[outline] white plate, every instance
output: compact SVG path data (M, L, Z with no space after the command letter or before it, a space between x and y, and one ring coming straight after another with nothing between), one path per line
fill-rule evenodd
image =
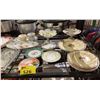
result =
M64 32L64 33L70 36L74 36L81 33L81 30L74 28L76 29L68 28L62 31Z
M57 35L57 34L56 30L44 29L46 30L40 30L39 33L41 36L48 38L50 38L56 35Z
M61 57L61 54L59 52L51 50L52 51L47 51L42 54L42 58L44 61L52 63L55 62L59 61Z
M42 46L43 49L52 49L56 47L56 44L54 43L49 43L47 44Z

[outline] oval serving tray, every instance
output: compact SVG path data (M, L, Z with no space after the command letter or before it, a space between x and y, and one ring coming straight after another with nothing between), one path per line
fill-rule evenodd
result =
M6 70L6 69L16 58L19 54L20 52L20 50L16 50L7 48L5 48L1 50L1 63L0 64L1 70Z

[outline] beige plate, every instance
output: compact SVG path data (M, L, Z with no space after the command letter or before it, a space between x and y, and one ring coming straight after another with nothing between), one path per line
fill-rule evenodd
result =
M80 71L89 72L93 71L97 69L99 65L99 61L98 57L97 57L93 54L87 51L75 51L71 53L70 52L67 56L67 59L71 66L75 69ZM81 59L77 59L80 57L85 57L85 60ZM80 53L80 55L77 54ZM88 56L89 59L87 59Z
M65 39L66 42L65 45L63 41L59 41L58 43L58 47L63 50L66 51L73 52L71 51L84 50L86 47L86 45L83 41L75 39L74 41L70 39L68 40L70 40L74 43L72 43L74 46L74 47L67 46L71 43L69 41L66 41L69 39ZM76 45L75 43L76 41Z

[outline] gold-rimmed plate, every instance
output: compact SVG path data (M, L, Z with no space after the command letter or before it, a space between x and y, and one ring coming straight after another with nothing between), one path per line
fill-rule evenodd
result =
M86 46L86 42L85 44L82 40L75 39L71 39L70 38L66 39L62 40L64 41L59 41L58 43L58 47L62 50L70 52L80 50L85 50Z
M95 71L98 67L99 65L99 60L97 56L88 51L76 51L69 53L67 56L67 60L71 66L72 67L77 70L87 72Z

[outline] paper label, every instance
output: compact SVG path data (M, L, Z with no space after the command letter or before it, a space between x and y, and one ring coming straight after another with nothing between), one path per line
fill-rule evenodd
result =
M36 66L24 66L26 67L22 67L20 70L20 75L21 75L34 74L36 73Z

